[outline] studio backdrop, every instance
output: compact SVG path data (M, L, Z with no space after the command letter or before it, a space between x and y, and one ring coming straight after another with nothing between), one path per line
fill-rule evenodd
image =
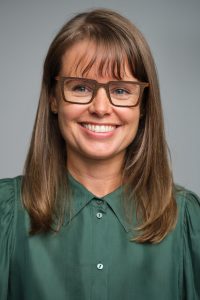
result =
M11 177L22 174L23 167L29 143L38 102L43 63L49 44L63 23L77 13L87 9L103 7L113 9L126 16L136 24L143 33L150 45L157 67L160 82L162 101L165 119L166 134L170 150L175 181L180 184L200 194L200 57L200 0L194 0L122 0L101 0L97 1L87 0L82 1L78 0L42 0L38 1L24 0L0 0L0 130L0 178Z

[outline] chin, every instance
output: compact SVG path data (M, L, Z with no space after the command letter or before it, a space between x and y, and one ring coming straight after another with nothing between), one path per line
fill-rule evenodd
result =
M106 160L113 159L115 158L123 155L122 152L112 152L96 150L95 152L94 150L91 152L82 152L80 153L82 157L84 157L88 159L97 160Z

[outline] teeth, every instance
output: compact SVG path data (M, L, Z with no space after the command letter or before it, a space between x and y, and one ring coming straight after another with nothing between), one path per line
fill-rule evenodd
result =
M110 132L114 130L116 127L117 126L105 125L100 125L86 124L82 124L83 126L84 127L91 131L96 132L102 133L106 132Z

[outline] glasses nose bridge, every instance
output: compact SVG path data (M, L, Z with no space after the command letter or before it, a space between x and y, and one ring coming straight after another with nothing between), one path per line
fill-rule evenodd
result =
M93 98L94 97L96 96L99 89L102 88L106 91L107 96L110 102L109 84L109 82L105 83L102 83L96 82L95 91L94 90L94 94Z

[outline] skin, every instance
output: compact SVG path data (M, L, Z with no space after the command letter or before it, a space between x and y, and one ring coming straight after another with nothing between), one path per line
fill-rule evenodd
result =
M140 106L131 108L117 107L112 105L107 97L106 92L103 88L99 89L97 94L92 103L83 105L68 103L63 100L60 90L58 85L56 97L52 98L51 105L52 111L57 112L58 116L59 126L63 137L66 142L66 148L68 160L67 167L70 173L89 190L99 198L115 190L121 183L121 171L126 149L133 140L137 132L140 115ZM87 62L91 60L96 50L95 45L87 41L81 41L67 50L62 59L62 65L59 76L68 76L83 77L81 72ZM98 74L98 69L99 65L98 58L93 66L84 77L97 80L98 82L103 83L116 79L109 75L106 68L103 76ZM114 130L110 132L102 133L93 132L81 125L84 123L103 125L114 125ZM137 80L131 73L126 61L122 80L132 81ZM80 61L77 68L74 67L79 59Z

